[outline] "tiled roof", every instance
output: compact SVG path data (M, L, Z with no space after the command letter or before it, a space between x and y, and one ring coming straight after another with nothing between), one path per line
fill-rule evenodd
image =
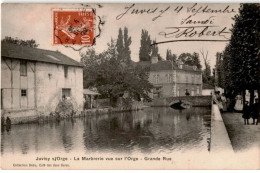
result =
M186 71L201 72L201 70L199 69L194 70L192 66L184 65L182 65L182 68L179 68L177 64L174 61L172 64L172 62L168 60L163 60L165 61L158 61L157 63L151 64L150 69L150 71L156 71L171 70L181 70Z
M156 63L151 64L150 71L157 71L168 70L172 70L176 68L174 63L170 63L172 62L167 60L165 61L159 61Z
M144 68L149 67L150 67L151 63L150 61L141 61L137 62L133 62L131 63L135 66L140 66Z
M4 57L20 59L35 61L42 62L46 62L56 64L68 65L73 66L83 67L83 64L79 63L78 61L74 60L67 56L57 51L45 50L36 48L32 48L24 46L22 46L10 43L2 43L1 48L1 56Z

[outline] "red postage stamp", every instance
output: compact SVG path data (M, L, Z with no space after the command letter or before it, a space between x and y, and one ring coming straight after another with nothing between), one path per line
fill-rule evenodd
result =
M94 9L54 9L53 12L53 44L56 45L64 44L65 45L91 45L94 43L95 21L95 14L93 10Z

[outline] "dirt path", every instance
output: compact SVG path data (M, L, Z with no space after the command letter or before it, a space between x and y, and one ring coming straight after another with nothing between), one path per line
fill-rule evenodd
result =
M260 124L256 125L251 125L251 124L253 120L251 118L249 121L250 125L244 125L244 121L241 113L222 113L222 117L224 121L227 131L233 147L234 151L236 152L248 150L252 147L259 147L260 145Z

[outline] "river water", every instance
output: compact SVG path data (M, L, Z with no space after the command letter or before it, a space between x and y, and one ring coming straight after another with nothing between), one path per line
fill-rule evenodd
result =
M48 122L37 124L33 124L13 125L9 131L2 131L1 136L1 151L2 155L9 154L36 154L48 152L71 153L75 152L88 153L130 153L134 152L147 153L154 153L178 151L183 152L192 150L201 151L207 151L208 147L207 139L210 134L210 108L193 108L181 111L170 108L157 108L146 108L140 111L117 113L62 120L58 122Z

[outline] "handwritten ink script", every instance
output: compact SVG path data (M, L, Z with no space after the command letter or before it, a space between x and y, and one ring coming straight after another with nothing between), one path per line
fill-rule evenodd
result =
M187 27L168 27L165 29L169 29L173 31L167 32L160 32L159 35L163 35L166 38L174 37L177 38L183 37L187 37L191 38L197 36L197 37L210 36L218 36L223 37L226 39L228 39L225 34L226 34L230 33L226 31L228 29L225 27L221 30L212 30L212 28L218 28L218 26L189 26Z
M141 8L143 9L137 8L133 8L137 5L133 4L129 6L126 6L125 8L126 10L122 13L117 16L116 19L118 20L122 19L125 15L129 14L133 15L134 14L138 15L138 14L142 15L140 14L155 14L156 16L152 18L152 21L154 21L159 18L162 17L163 14L169 10L170 10L170 6L165 7L167 8L161 9L157 7L153 8Z
M229 14L236 13L236 11L228 5L220 7L215 7L217 6L210 7L210 5L200 4L195 3L190 5L166 5L163 7L155 6L151 8L139 7L135 4L125 6L124 11L116 16L116 20L121 20L129 16L137 15L141 16L143 15L147 15L151 16L152 22L160 20L165 16L171 14L177 15L178 14L182 14L182 18L178 26L170 26L163 28L165 29L157 34L162 38L166 39L168 40L153 43L152 45L166 43L170 42L185 41L229 41L230 34L229 30L226 26L222 26L215 22L219 14ZM201 15L198 17L199 13Z

